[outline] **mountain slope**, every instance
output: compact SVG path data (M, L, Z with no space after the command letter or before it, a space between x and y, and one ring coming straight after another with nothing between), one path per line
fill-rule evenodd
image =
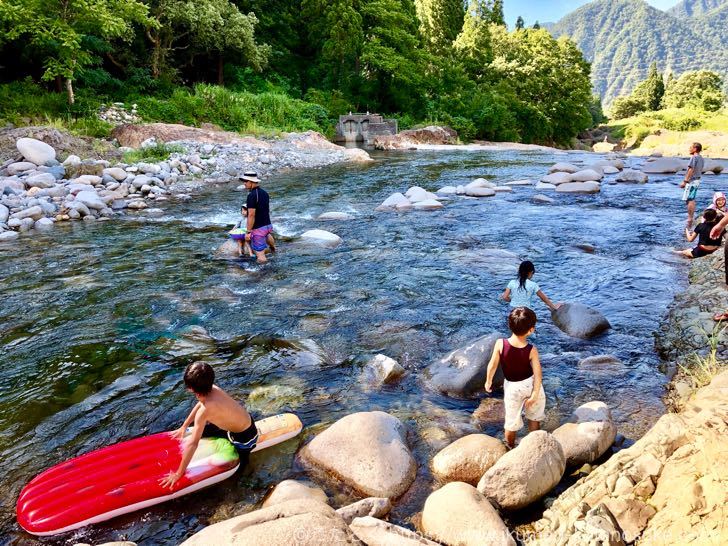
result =
M692 17L702 15L717 8L728 4L728 0L683 0L678 4L666 12L677 17Z
M726 0L725 4L700 16L696 20L702 27L713 42L723 44L724 47L728 45L728 0Z
M646 77L651 63L657 62L659 71L670 70L678 74L685 71L705 68L725 73L728 68L728 47L720 42L721 38L707 35L700 23L688 18L679 19L652 7L642 0L596 0L567 15L549 30L555 36L567 35L577 43L592 64L592 79L595 90L607 104L618 96L630 92L638 82Z

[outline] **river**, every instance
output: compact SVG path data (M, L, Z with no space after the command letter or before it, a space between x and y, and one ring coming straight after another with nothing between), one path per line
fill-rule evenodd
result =
M532 204L533 187L516 187L512 193L484 199L454 198L440 211L381 213L373 211L389 194L416 184L431 190L484 176L499 182L542 176L554 161L591 161L590 154L505 150L375 154L373 165L337 166L278 175L264 184L271 194L280 251L267 266L213 259L214 249L225 240L225 226L234 222L243 195L228 187L214 187L187 203L169 203L162 218L70 223L2 247L2 297L0 301L0 544L67 544L125 539L144 545L177 543L211 521L248 511L270 487L286 478L305 475L293 457L300 443L292 441L255 455L248 469L224 483L191 496L54 539L35 540L16 526L14 505L22 485L48 466L107 444L179 426L194 401L181 385L183 366L197 358L214 364L220 385L245 400L257 416L294 410L307 426L302 443L323 424L357 410L383 409L405 420L419 468L417 482L394 509L392 520L403 522L420 507L433 482L426 464L445 442L474 427L471 415L479 400L452 400L423 389L420 371L433 360L479 335L502 330L507 309L498 297L514 273L514 263L489 256L488 249L505 249L536 263L536 280L554 301L581 301L604 312L614 329L590 342L569 338L554 327L543 306L534 340L543 356L548 409L546 427L556 427L579 403L598 398L610 404L626 445L642 434L665 410L660 400L665 382L652 337L676 291L685 284L686 266L670 254L670 247L680 244L683 206L669 176L646 185L604 185L602 193L589 196L554 195L555 205ZM408 375L396 385L375 389L361 379L361 362L381 351L405 365ZM334 250L311 249L295 239L299 233L316 227L336 232L345 242ZM625 367L606 374L576 366L581 357L613 353ZM325 211L352 212L354 221L318 223L314 217ZM347 491L327 489L338 503L349 497ZM712 177L701 191L707 200L718 179ZM483 431L499 435L500 424L489 423ZM592 254L576 247L584 242L596 247Z

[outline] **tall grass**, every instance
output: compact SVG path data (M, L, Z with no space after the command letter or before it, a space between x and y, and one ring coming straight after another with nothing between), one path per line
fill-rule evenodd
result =
M693 389L698 389L710 383L713 378L719 373L728 369L728 362L718 359L717 351L722 335L728 327L728 324L718 323L710 334L706 332L708 343L708 351L706 355L694 354L687 358L685 362L677 364L681 372L692 384Z
M686 132L699 130L718 131L728 133L728 111L708 112L684 108L678 109L668 109L652 112L646 112L632 117L610 122L609 126L614 137L628 140L632 146L639 146L646 137L664 129L677 132Z

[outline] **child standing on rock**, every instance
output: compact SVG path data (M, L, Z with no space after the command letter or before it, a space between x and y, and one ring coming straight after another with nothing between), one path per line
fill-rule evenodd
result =
M507 339L496 340L488 367L485 388L489 394L492 390L492 382L499 365L503 368L504 377L505 435L506 444L512 449L515 445L516 433L523 427L522 414L525 411L529 431L540 430L540 422L544 419L545 401L545 394L542 384L542 370L537 349L526 340L534 333L537 320L535 313L527 307L518 307L510 312L508 322L512 335Z
M531 279L535 273L535 269L534 264L530 261L525 261L520 264L518 274L518 278L509 282L502 296L505 301L510 303L511 308L526 307L533 310L536 305L535 296L537 296L553 311L557 310L561 305L561 303L554 304L541 290L538 284Z

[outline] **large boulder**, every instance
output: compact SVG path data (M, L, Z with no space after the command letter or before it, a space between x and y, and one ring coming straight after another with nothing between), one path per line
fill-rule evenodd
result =
M54 148L42 141L31 138L21 138L17 140L16 145L17 149L26 160L37 165L42 165L54 161L56 158L56 152Z
M555 164L549 169L549 173L561 172L570 173L574 173L580 171L579 167L569 163L560 162Z
M381 518L387 515L392 510L392 504L388 498L376 497L368 497L340 508L335 511L349 524L356 518L367 517Z
M525 507L541 498L558 484L563 476L566 464L564 453L560 444L552 435L545 431L533 431L523 438L518 446L500 458L483 476L478 485L478 490L499 507L506 510L517 510Z
M389 197L376 208L377 211L397 210L401 209L410 208L412 205L408 198L401 193L395 193Z
M267 507L208 526L182 543L183 546L213 546L222 545L249 546L276 545L319 546L323 543L334 546L354 545L363 546L362 542L355 536L340 516L329 505L309 499L298 499Z
M541 178L540 182L549 184L556 185L567 183L572 181L571 174L564 172L554 172L556 173L549 174Z
M352 413L340 419L313 439L301 452L301 459L306 463L335 477L356 490L368 496L395 498L399 497L411 486L416 474L416 463L406 444L404 426L397 418L380 411Z
M284 480L276 486L262 504L263 508L292 500L301 499L309 499L327 504L328 498L325 492L320 488L307 483L294 480Z
M395 135L384 135L375 137L373 141L374 148L380 150L389 150L408 149L421 144L432 145L439 145L456 144L458 139L457 132L448 127L433 126L423 127L425 128L405 130Z
M553 432L553 436L561 444L566 460L566 464L570 466L580 466L586 463L591 463L603 455L614 442L617 430L608 407L603 401L593 401L582 405L574 411L569 422L562 425Z
M108 176L118 181L124 181L129 174L125 169L118 167L113 167L109 168L104 168L102 174Z
M711 158L705 158L704 160L703 173L707 173L720 174L724 169L724 165Z
M643 170L645 173L654 174L674 174L684 169L687 165L687 161L676 158L666 158L659 158L654 161L649 161L644 165Z
M515 541L496 510L484 495L471 485L460 482L452 482L430 494L425 503L421 521L422 530L429 536L443 544L455 546L515 546Z
M467 398L483 390L487 371L487 367L496 340L502 337L498 332L475 339L463 347L453 351L440 360L430 365L425 373L428 384L432 389L452 397L461 398ZM494 387L497 388L503 385L503 378L500 366L494 380Z
M500 440L484 434L471 434L457 440L437 453L432 461L433 474L442 482L449 482L458 481L476 485L480 479L496 462L502 456L507 452L505 445Z
M350 523L350 528L358 538L359 538L368 546L439 546L438 544L421 536L415 532L410 530L370 516L364 517L357 517Z
M578 303L564 303L558 309L552 312L552 320L559 328L570 336L585 339L594 337L608 330L611 326L607 319L598 311L585 305Z
M556 192L561 193L584 193L586 194L599 193L601 189L599 183L595 181L588 181L584 182L572 182L558 185L556 188Z
M597 181L603 179L603 173L594 169L585 169L572 174L571 175L571 182L578 182Z
M632 169L626 169L619 174L615 179L617 182L638 183L646 183L648 180L648 175L638 170Z
M301 236L301 240L328 247L335 247L342 243L342 239L337 235L326 230L314 229L304 232Z

